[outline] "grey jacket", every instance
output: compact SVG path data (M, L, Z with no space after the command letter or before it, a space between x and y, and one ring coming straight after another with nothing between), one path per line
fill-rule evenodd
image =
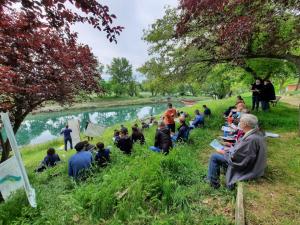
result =
M225 153L225 158L228 163L228 168L226 174L226 181L227 185L232 185L238 181L253 179L263 176L266 165L266 154L267 150L266 145L264 138L261 134L257 129L253 129L237 142L235 146Z

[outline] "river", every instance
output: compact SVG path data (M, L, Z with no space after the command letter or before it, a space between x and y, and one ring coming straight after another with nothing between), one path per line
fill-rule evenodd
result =
M165 102L160 104L150 105L138 105L122 107L118 107L98 109L92 109L72 110L57 112L46 113L42 113L34 115L29 115L23 122L16 136L19 145L38 144L55 139L61 135L59 133L69 119L79 119L81 124L81 130L83 131L86 121L90 120L93 124L94 123L105 126L109 126L127 121L144 118L152 114L154 115L162 113L166 108ZM173 104L177 107L182 107L183 105L179 103Z

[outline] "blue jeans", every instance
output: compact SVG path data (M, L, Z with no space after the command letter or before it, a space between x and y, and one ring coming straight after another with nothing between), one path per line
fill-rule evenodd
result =
M69 141L70 145L70 148L73 149L72 142L72 138L71 137L69 138L65 138L64 141L65 151L67 151L67 144Z
M171 136L171 140L174 142L178 141L177 140L178 134L173 134L175 135Z
M228 164L224 157L224 155L216 153L215 153L211 155L209 163L208 171L208 175L207 177L210 182L215 185L218 185L220 181L219 180L220 174L220 170L222 166L226 171Z
M150 146L149 149L155 152L161 152L161 148L160 150L159 148L154 146Z

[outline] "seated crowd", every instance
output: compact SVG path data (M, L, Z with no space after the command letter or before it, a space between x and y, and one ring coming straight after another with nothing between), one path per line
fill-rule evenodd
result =
M249 111L246 107L244 100L238 95L236 105L230 108L223 113L226 120L224 127L223 125L224 135L222 138L222 147L216 150L217 153L211 155L208 168L208 173L205 179L212 187L216 188L220 187L220 172L222 167L225 172L226 184L229 189L232 189L238 181L244 181L254 179L263 176L266 165L266 145L263 133L260 130L257 117L249 113Z
M208 173L205 179L212 187L217 188L220 186L220 177L221 167L226 172L226 184L228 188L233 188L236 182L244 180L248 180L260 177L264 174L264 170L266 166L266 146L264 138L259 129L257 117L249 113L246 107L244 100L238 96L235 106L230 107L224 112L225 122L223 128L224 134L221 138L221 145L220 149L216 149L216 153L211 155L208 168ZM204 112L201 114L199 110L195 110L195 116L193 120L189 122L190 116L184 112L179 112L169 103L166 111L158 123L152 115L149 122L141 121L142 125L140 129L136 123L131 128L131 135L128 134L128 129L122 125L120 130L114 130L113 140L114 144L122 152L127 155L131 155L134 143L145 144L144 129L157 125L155 136L154 145L150 147L150 150L167 155L173 147L179 143L188 141L190 131L196 128L203 127L205 123L205 118L211 116L211 110L205 105L203 105ZM70 177L77 178L82 170L87 170L94 164L103 167L110 163L110 149L105 147L103 143L99 142L94 146L85 141L76 144L75 148L77 152L69 159L68 168L68 173ZM55 166L60 160L54 149L50 148L47 152L47 155L37 171L40 172L49 167ZM176 132L176 121L180 122Z

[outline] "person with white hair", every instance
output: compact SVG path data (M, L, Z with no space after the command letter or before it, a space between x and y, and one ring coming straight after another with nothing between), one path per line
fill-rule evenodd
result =
M231 148L226 148L218 149L216 153L212 154L209 163L207 180L213 188L220 188L220 181L219 179L221 166L226 170L226 183L228 188L233 188L235 183L239 181L255 179L256 178L263 176L266 165L266 144L263 136L260 132L258 128L258 121L257 117L251 114L243 114L240 120L239 124L239 128L244 131L245 135Z

